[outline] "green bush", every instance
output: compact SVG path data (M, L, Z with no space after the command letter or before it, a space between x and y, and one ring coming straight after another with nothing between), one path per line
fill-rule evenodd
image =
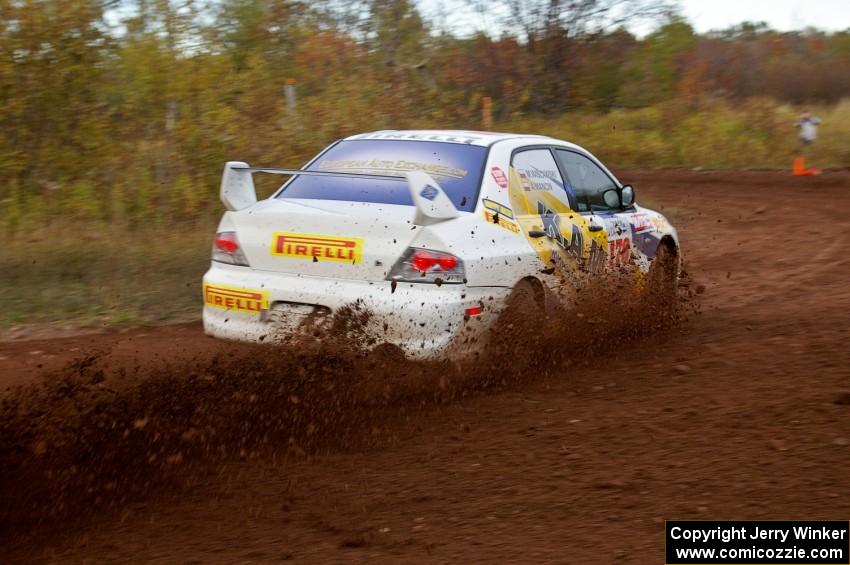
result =
M641 109L618 109L605 113L568 113L555 119L520 118L498 124L500 130L541 133L575 142L592 151L611 166L632 167L696 167L722 169L777 169L790 168L791 162L799 148L795 123L801 111L765 98L755 98L736 105L721 100L690 108L675 100ZM812 109L823 121L819 139L807 153L809 163L820 168L838 168L850 165L850 107L850 99L837 105Z

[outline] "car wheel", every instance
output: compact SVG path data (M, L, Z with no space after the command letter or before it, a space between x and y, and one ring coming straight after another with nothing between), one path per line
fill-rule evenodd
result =
M506 306L498 323L511 335L511 339L516 340L519 335L523 339L539 334L539 330L545 322L545 312L543 306L542 286L529 279L523 279L516 284L506 302Z
M663 241L659 245L658 249L650 267L647 279L647 291L653 306L666 311L672 310L676 306L679 259L674 247Z

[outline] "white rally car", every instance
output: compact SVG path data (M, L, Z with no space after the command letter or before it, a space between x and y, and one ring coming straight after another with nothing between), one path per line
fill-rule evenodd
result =
M351 136L329 146L301 169L252 168L241 162L226 163L220 193L226 209L213 243L211 267L203 278L203 324L208 335L231 340L280 343L297 336L349 328L332 320L357 312L361 334L371 336L368 344L391 343L413 358L459 358L479 349L512 295L521 292L531 296L534 308L549 312L553 302L563 301L563 273L583 273L591 278L613 272L632 271L637 279L673 261L673 278L679 269L677 232L661 214L635 205L633 187L621 184L594 156L577 145L544 136L460 131L382 131ZM288 180L269 198L257 202L252 174L258 172L288 175Z

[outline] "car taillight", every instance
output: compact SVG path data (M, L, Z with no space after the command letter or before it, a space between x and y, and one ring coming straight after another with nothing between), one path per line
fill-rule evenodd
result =
M453 269L457 266L458 261L455 256L447 254L428 251L420 249L414 252L410 260L413 267L418 271L423 272L427 272L435 268L440 270L449 271Z
M216 247L223 252L231 254L232 253L239 249L238 242L228 236L231 234L222 234L221 236L217 237L214 242Z
M247 259L241 249L235 232L218 232L215 237L212 248L212 260L214 261L236 265L249 266Z
M391 270L387 278L394 281L430 283L437 284L455 284L464 282L465 272L463 263L457 256L444 252L418 248L408 248Z

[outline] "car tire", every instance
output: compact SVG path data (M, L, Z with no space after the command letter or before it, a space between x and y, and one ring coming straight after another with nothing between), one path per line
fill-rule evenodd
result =
M670 312L675 308L677 300L677 292L679 269L679 258L674 246L662 241L659 245L655 256L650 267L647 279L647 291L651 302L653 306L663 312Z
M520 336L526 337L538 334L540 329L544 322L545 312L543 307L542 288L539 284L529 279L522 279L514 287L506 302L506 306L500 319L500 323L512 336L512 340Z

